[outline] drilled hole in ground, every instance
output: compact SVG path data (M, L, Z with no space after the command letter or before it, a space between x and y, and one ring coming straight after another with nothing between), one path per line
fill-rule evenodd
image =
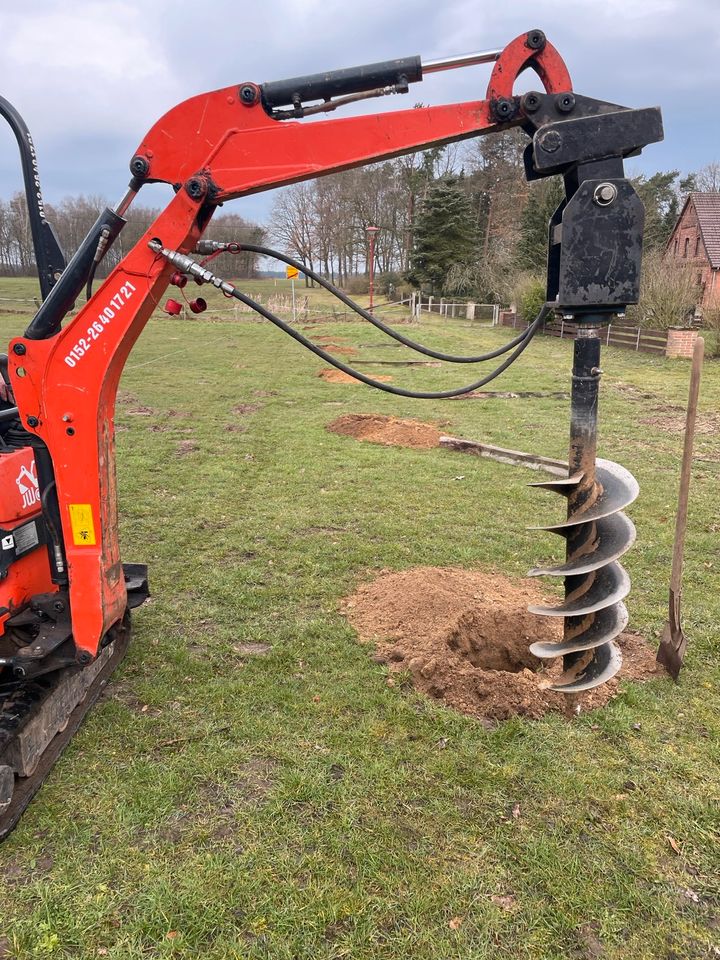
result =
M500 721L516 715L537 718L550 711L566 712L566 697L547 688L563 673L561 660L539 661L528 652L533 641L557 642L562 636L562 618L535 616L526 607L547 600L536 580L508 577L496 572L455 568L418 567L398 572L385 571L344 600L341 608L362 641L372 644L372 658L387 669L386 682L396 686L399 673L409 680L416 690L460 712L487 721ZM643 680L665 675L655 662L655 651L637 634L626 633L617 638L623 657L623 666L617 678L580 696L582 710L601 707L617 695L620 680Z
M516 673L526 669L537 672L543 662L529 652L526 636L527 619L512 612L505 613L493 610L471 610L461 615L455 628L451 630L446 645L477 668L487 671L502 671Z

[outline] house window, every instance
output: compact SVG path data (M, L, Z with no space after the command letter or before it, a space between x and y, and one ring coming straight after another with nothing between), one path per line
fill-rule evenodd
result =
M696 259L699 257L700 249L700 237L699 235L696 239L695 249L695 253L694 255Z
M690 241L688 237L686 237L684 243L684 248L683 257L686 258L688 257L689 245Z
M678 256L679 244L679 240L676 238L674 242L674 257L677 258Z

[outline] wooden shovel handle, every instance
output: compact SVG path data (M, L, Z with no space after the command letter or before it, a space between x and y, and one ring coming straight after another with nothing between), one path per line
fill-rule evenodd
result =
M698 337L694 346L692 361L681 473L672 562L671 581L671 591L679 598L681 590L683 561L688 508L690 480L699 389L704 353L704 338Z

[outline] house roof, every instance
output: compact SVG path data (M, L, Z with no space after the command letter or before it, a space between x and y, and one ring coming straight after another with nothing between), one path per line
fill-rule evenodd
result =
M720 269L720 192L693 192L688 197L673 232L674 233L682 219L688 204L692 203L696 211L700 231L710 264L713 269Z
M708 256L713 269L720 269L720 192L714 193L694 193L692 196L697 213L701 232Z

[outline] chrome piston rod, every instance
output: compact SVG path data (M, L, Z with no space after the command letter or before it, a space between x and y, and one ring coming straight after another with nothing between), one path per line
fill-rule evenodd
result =
M427 61L422 61L422 67L423 75L438 72L495 62L499 57L502 51L498 49L457 55L450 57L434 59Z

